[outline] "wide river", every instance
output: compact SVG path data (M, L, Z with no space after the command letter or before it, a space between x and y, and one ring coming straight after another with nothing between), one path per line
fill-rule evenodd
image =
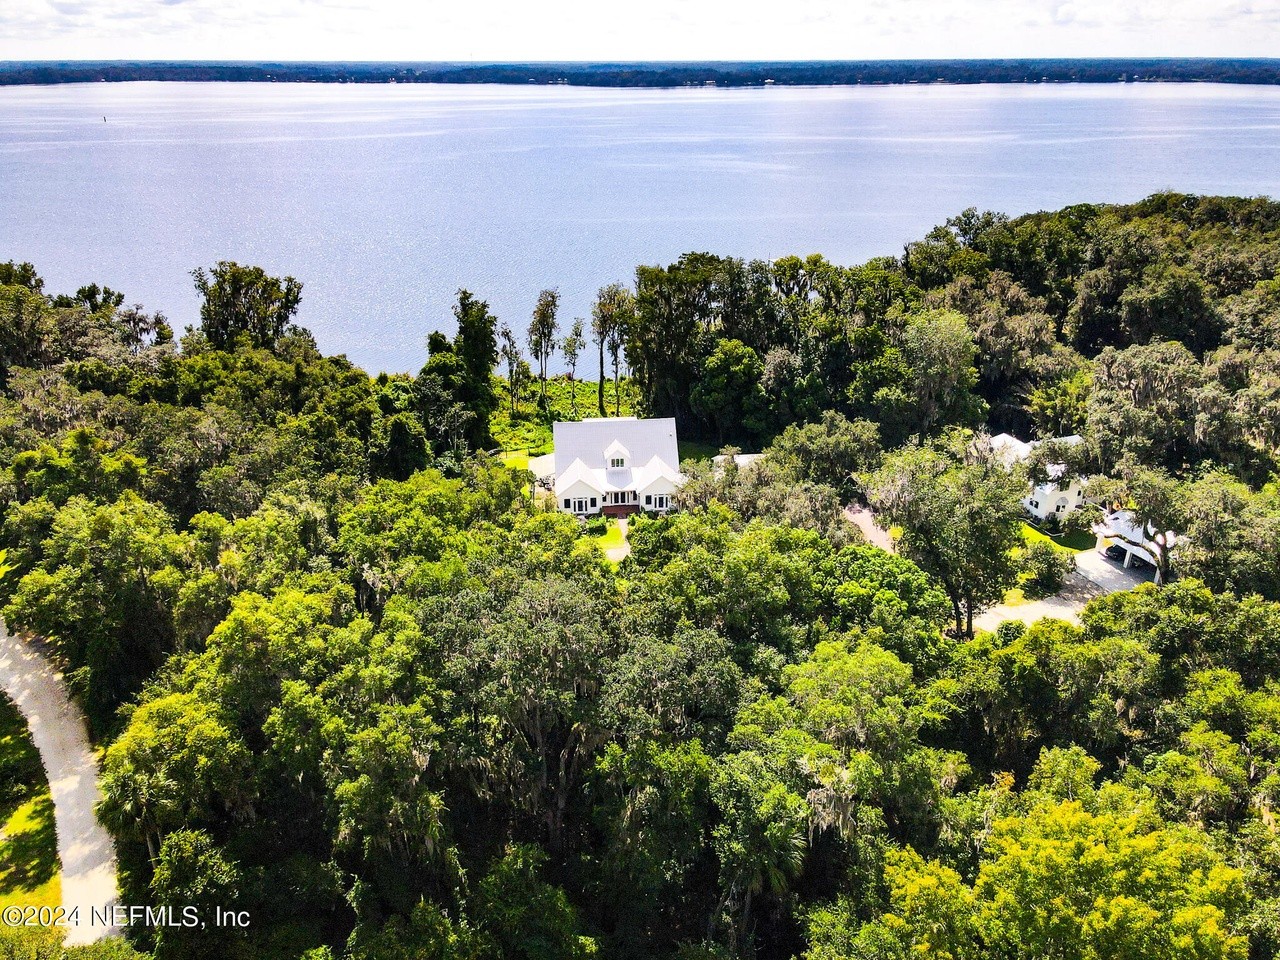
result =
M623 90L560 87L104 83L0 90L0 259L32 260L56 293L96 280L167 314L178 328L198 318L190 270L227 258L294 275L306 284L298 320L315 331L323 350L345 353L371 370L417 370L430 329L451 329L454 291L468 286L522 333L540 288L559 287L564 321L588 314L594 290L609 281L630 279L639 263L667 263L689 249L762 258L819 252L842 264L900 252L903 244L970 205L1015 214L1085 201L1132 201L1159 189L1280 197L1280 87L1193 85L1021 86Z

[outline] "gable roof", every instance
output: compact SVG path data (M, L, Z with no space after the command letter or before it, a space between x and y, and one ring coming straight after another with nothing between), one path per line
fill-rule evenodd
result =
M631 488L641 493L648 489L659 479L664 479L674 486L680 486L685 478L676 469L655 456L645 465L632 471Z
M597 477L596 473L580 461L575 461L565 472L557 477L555 484L558 491L566 491L576 483L582 482L592 489L600 493L606 492L606 486Z
M1022 441L1007 433L1001 433L991 437L989 442L993 452L1007 465L1022 461L1028 457L1034 448L1034 444Z
M678 486L684 480L679 471L675 421L671 418L643 420L627 417L592 419L576 422L558 422L553 425L554 459L557 472L555 486L558 495L567 491L575 484L581 482L602 493L628 490L641 492L661 477ZM619 456L627 460L627 467L610 468L607 461Z
M590 469L606 469L608 451L621 445L629 457L631 465L647 464L656 456L674 469L678 469L679 460L675 420L671 418L639 419L632 417L617 418L596 418L575 422L557 422L552 426L556 468L561 477L577 459Z
M1074 447L1084 443L1083 437L1074 434L1045 441L1038 440L1027 442L1022 441L1007 433L1001 433L991 437L989 442L993 452L1006 466L1010 467L1029 458L1036 449L1046 443L1059 447ZM1046 473L1050 480L1055 482L1062 479L1066 472L1066 465L1062 463L1045 464Z

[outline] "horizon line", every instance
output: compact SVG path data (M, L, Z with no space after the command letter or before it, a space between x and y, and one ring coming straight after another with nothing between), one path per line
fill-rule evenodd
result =
M409 59L209 58L168 57L154 58L41 58L0 60L0 66L35 64L241 64L494 66L623 66L646 65L822 65L928 63L1052 63L1197 62L1280 63L1280 57L1216 55L1161 55L1090 56L888 57L774 59L764 58L647 59Z

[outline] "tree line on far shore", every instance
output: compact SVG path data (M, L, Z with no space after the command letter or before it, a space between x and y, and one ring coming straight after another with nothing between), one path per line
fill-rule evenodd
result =
M1012 59L773 62L498 63L488 64L295 62L291 63L108 61L0 62L0 85L149 81L210 82L441 83L560 84L603 87L761 86L772 85L869 85L892 84L1201 82L1267 84L1280 83L1280 67L1274 59L1250 58L1167 58Z

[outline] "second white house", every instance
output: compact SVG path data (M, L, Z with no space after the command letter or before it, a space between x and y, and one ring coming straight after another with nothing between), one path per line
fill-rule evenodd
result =
M1047 481L1032 484L1030 492L1022 499L1022 506L1040 522L1052 516L1061 517L1083 505L1085 501L1084 483L1081 477L1070 474L1065 463L1046 464ZM1010 466L1028 459L1039 445L1039 441L1025 442L1003 432L990 438L991 447L994 453ZM1076 446L1083 443L1083 439L1075 434L1048 441L1059 446Z

